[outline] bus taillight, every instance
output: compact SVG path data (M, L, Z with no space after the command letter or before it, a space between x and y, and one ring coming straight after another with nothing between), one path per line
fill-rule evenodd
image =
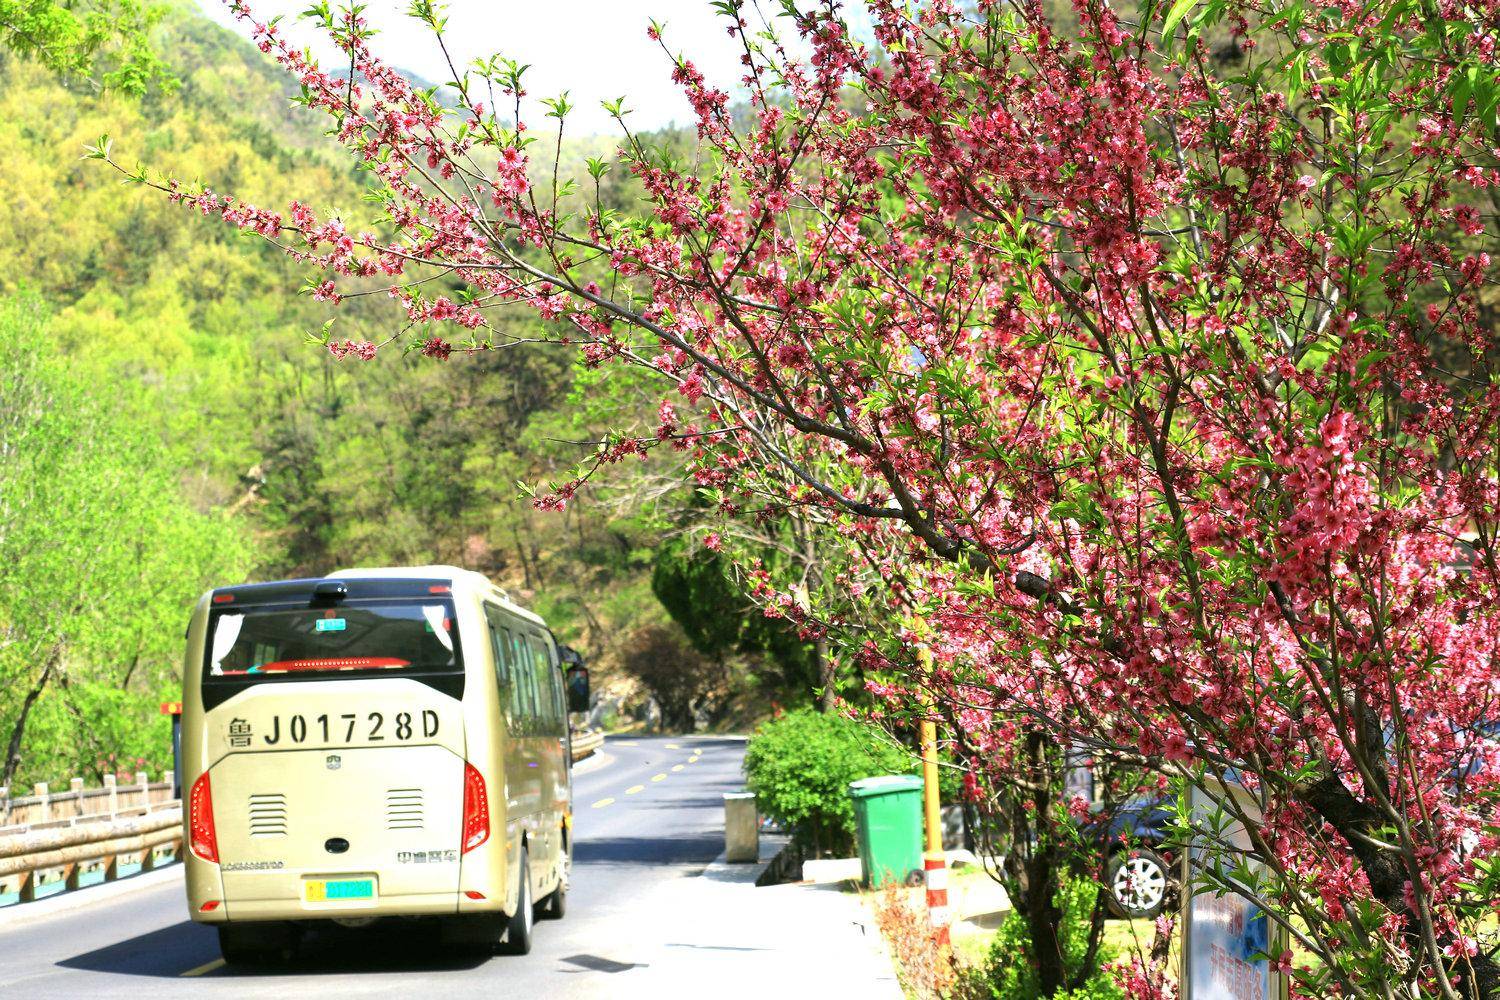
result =
M465 761L462 837L461 853L466 853L479 846L488 839L490 831L489 817L485 782L480 772Z
M209 775L206 771L193 784L189 799L189 822L190 848L192 853L203 860L215 863L219 861L213 814Z

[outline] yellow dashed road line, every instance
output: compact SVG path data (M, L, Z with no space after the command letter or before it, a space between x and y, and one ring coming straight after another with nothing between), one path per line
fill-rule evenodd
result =
M653 776L650 781L654 782L663 780L668 776L664 773L660 773Z
M593 808L601 808L610 805L616 800L610 797L607 797L594 803L593 804Z
M679 772L684 769L684 765L680 764L672 766L671 771L675 772Z
M636 785L626 789L626 794L634 794L644 790L644 785Z
M664 745L666 749L678 750L681 749L679 745L674 743L669 743Z
M196 977L224 966L226 961L222 958L218 958L210 962L184 972L179 975L182 977Z

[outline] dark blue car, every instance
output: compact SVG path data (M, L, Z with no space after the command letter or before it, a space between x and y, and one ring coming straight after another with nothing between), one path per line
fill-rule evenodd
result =
M1105 881L1111 912L1122 918L1154 918L1166 907L1175 877L1169 832L1176 801L1170 796L1130 799L1110 812L1098 812L1084 822L1085 829L1107 858Z

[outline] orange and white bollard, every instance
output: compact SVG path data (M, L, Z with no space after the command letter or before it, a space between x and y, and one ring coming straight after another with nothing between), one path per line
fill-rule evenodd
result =
M946 946L950 943L946 862L944 856L940 853L936 855L928 854L924 855L924 862L927 903L935 941L941 946Z

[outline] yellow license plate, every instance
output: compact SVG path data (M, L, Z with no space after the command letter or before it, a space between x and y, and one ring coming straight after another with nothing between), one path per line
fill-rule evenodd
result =
M364 878L334 879L306 879L303 883L305 902L335 902L357 900L369 900L374 898L374 878Z

